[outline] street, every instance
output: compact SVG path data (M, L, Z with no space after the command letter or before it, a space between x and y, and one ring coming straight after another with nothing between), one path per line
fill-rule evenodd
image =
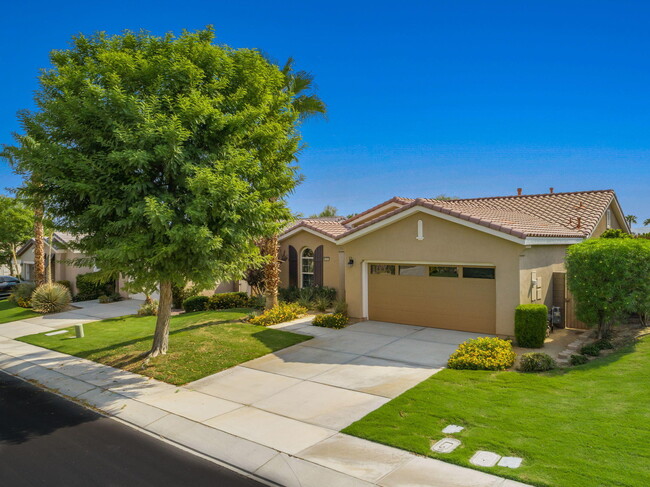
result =
M7 487L40 486L187 486L218 486L253 487L261 484L129 427L0 371L0 486Z

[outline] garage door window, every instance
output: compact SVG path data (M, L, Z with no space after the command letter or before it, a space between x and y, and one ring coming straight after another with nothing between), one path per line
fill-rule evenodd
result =
M426 276L426 270L425 266L417 265L399 265L399 275L404 276Z
M493 279L495 279L495 268L470 267L463 267L463 278Z
M395 275L395 265L377 264L372 264L370 267L370 273L377 275L385 274L390 275Z
M429 266L429 276L434 277L452 277L457 278L459 275L457 267L443 266Z

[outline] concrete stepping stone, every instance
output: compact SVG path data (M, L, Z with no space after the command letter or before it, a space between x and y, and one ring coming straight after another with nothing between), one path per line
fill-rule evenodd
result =
M440 453L450 453L455 449L461 444L460 440L452 438L443 438L434 444L431 448L432 451Z
M474 465L485 467L494 467L501 458L501 456L495 453L487 451L477 451L471 458L469 461Z
M505 467L513 469L519 468L523 460L522 458L516 457L502 457L500 461L498 462L498 466Z
M457 433L463 430L465 428L464 427L456 425L447 425L442 431L442 433L449 434Z

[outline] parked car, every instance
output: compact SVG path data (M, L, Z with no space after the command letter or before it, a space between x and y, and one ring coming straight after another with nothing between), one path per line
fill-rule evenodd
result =
M11 276L0 276L0 296L8 296L14 289L17 285L21 283L21 280L15 277Z

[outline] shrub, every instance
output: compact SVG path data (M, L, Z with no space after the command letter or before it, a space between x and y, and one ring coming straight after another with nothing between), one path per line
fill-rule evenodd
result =
M512 348L512 344L510 341L492 337L482 337L464 341L450 357L448 361L448 367L454 369L485 370L503 370L511 367L514 363L516 355Z
M587 357L583 355L577 355L573 354L575 355L571 355L570 362L572 366L581 365L586 363L589 361Z
M295 303L280 303L278 306L266 311L260 315L255 317L250 320L250 323L256 325L268 326L292 320L297 318L307 313L307 309Z
M144 303L138 310L136 315L140 316L156 316L158 309L158 300L152 300Z
M213 310L240 308L248 307L250 300L248 294L244 292L231 292L227 293L223 293L215 294L209 298L208 305L208 309Z
M30 283L22 283L17 285L13 292L9 297L9 301L14 302L18 306L25 308L31 307L31 299L36 286Z
M312 308L314 303L313 302L310 298L306 297L300 297L299 299L295 301L295 303L307 309L311 309Z
M106 295L102 295L98 297L99 304L100 303L104 304L106 303L110 303L111 301L110 297Z
M98 301L103 304L110 303L122 300L122 296L118 293L112 293L108 295L102 295L98 297Z
M331 300L326 297L320 296L314 300L314 306L317 311L324 312L331 306L332 302Z
M195 296L199 293L195 288L184 285L180 285L172 284L172 307L175 309L179 309L183 307L183 302L190 297Z
M32 296L32 307L36 312L43 313L53 313L62 311L68 307L71 302L71 298L69 290L63 285L55 283L47 283L38 287L34 292Z
M327 314L317 315L314 319L312 323L315 327L316 326L339 329L343 328L349 321L347 315L334 313L336 314Z
M580 353L583 355L594 356L594 357L599 355L601 350L597 344L593 343L592 344L586 345L582 347L581 346Z
M528 348L538 348L543 347L546 336L548 315L548 310L546 306L542 304L525 304L517 306L515 313L515 335L518 346Z
M342 314L347 316L348 314L348 305L346 301L342 300L338 300L335 302L334 309L334 313L337 314Z
M614 345L607 339L600 339L593 344L599 348L599 350L613 349Z
M208 303L210 297L198 295L200 296L193 296L186 299L183 303L183 308L185 312L190 312L203 311L207 310Z
M299 287L280 288L278 291L279 299L286 302L296 302L302 298L312 301L320 297L328 299L331 304L336 298L337 292L335 288L324 286L315 286L313 287L297 288Z
M521 355L519 369L524 372L537 372L546 371L554 369L557 365L554 359L546 353L536 352L532 352Z
M96 271L91 273L81 274L76 277L76 281L77 293L74 299L76 301L81 301L98 299L102 295L109 296L115 292L115 281L111 280L102 282L98 280L98 274Z
M70 281L68 280L59 280L55 282L66 287L70 292L72 295L72 286Z
M255 296L251 296L249 299L249 307L257 309L264 309L266 303L266 299L265 296L261 295L257 295Z

